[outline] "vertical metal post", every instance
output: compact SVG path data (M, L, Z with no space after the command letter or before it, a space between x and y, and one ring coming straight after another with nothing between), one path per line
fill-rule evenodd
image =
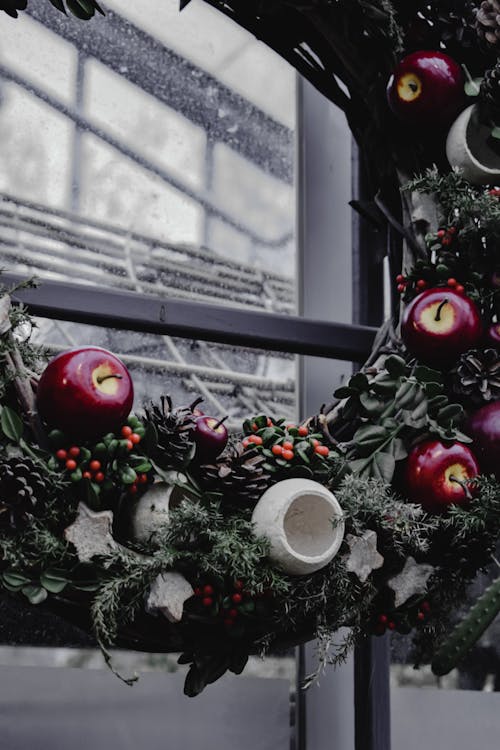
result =
M300 313L306 317L352 323L352 295L351 291L352 263L351 251L352 235L351 210L348 203L351 198L351 137L343 114L303 80L298 79L297 154L296 166L297 196L298 293ZM353 659L339 669L327 668L318 683L305 692L299 686L297 696L296 750L354 750L354 702ZM309 357L300 359L299 368L300 411L307 416L318 410L322 403L331 401L333 389L352 371L351 363ZM300 650L298 662L298 681L316 668L315 643Z
M79 125L75 123L74 128L72 158L71 193L70 207L71 211L77 213L80 207L81 176L82 154L82 145L83 131ZM78 115L84 115L84 98L85 76L85 69L86 57L82 51L78 49L77 53L77 64L75 80L75 109Z

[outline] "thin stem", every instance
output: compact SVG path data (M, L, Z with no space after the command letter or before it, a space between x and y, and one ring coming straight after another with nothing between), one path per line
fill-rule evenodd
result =
M100 384L106 380L112 378L118 379L122 379L124 377L120 374L116 373L112 373L104 376L101 376L97 377L97 381L99 385Z
M440 304L437 309L435 318L433 319L438 323L441 319L441 314L442 310L446 304L450 301L446 297Z
M468 486L468 484L466 480L459 479L459 478L454 475L450 475L449 479L451 480L449 481L455 482L461 486L464 491L465 495L468 500L472 500L472 495Z

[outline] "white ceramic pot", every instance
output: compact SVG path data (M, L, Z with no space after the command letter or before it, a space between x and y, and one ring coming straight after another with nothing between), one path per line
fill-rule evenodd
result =
M338 551L344 537L344 523L342 519L342 510L334 495L320 484L308 479L294 478L279 482L271 487L263 494L255 508L252 517L256 534L267 538L270 543L270 559L288 575L305 575L321 569L331 561Z
M479 122L477 105L472 105L461 113L452 126L447 137L446 152L449 163L454 168L459 168L465 178L474 184L500 184L500 155L489 146L490 128Z
M169 522L169 511L180 503L183 499L190 498L189 494L178 486L161 482L155 484L139 499L132 512L131 517L132 535L135 540L143 543L154 542L154 537L159 528Z

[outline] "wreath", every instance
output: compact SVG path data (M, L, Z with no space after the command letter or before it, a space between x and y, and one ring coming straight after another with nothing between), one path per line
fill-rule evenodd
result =
M453 622L476 575L493 564L500 531L500 219L500 65L497 60L500 36L500 2L390 2L386 0L205 0L263 39L344 110L364 160L369 199L353 201L354 210L386 237L393 288L393 313L379 333L369 362L334 394L335 402L298 426L273 415L260 413L245 420L239 434L228 435L223 417L204 414L200 398L190 405L173 405L168 395L132 414L133 385L126 367L111 353L93 346L70 350L50 360L22 334L30 317L20 305L10 305L18 290L6 288L0 302L1 369L0 378L0 581L4 589L91 629L108 662L113 644L152 651L181 652L180 662L190 664L184 692L192 697L227 671L242 672L248 656L318 638L321 663L341 661L358 640L390 631L413 635L415 663L430 662L436 674L445 674L459 662L500 610L500 578L493 583L454 630ZM49 2L86 20L102 8L90 0ZM28 3L1 1L0 8L14 17Z

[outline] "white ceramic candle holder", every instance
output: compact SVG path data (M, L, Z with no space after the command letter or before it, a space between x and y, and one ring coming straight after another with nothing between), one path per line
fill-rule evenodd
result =
M461 113L452 126L447 137L446 152L449 163L454 168L459 168L462 172L464 178L477 185L488 184L500 184L500 155L489 146L490 128L479 121L477 105L472 105Z
M271 487L263 494L255 508L252 517L256 534L267 538L270 543L270 559L287 574L300 576L319 570L330 562L339 550L344 534L344 523L342 519L342 510L334 495L320 484L311 480L299 478L294 478L279 482Z

